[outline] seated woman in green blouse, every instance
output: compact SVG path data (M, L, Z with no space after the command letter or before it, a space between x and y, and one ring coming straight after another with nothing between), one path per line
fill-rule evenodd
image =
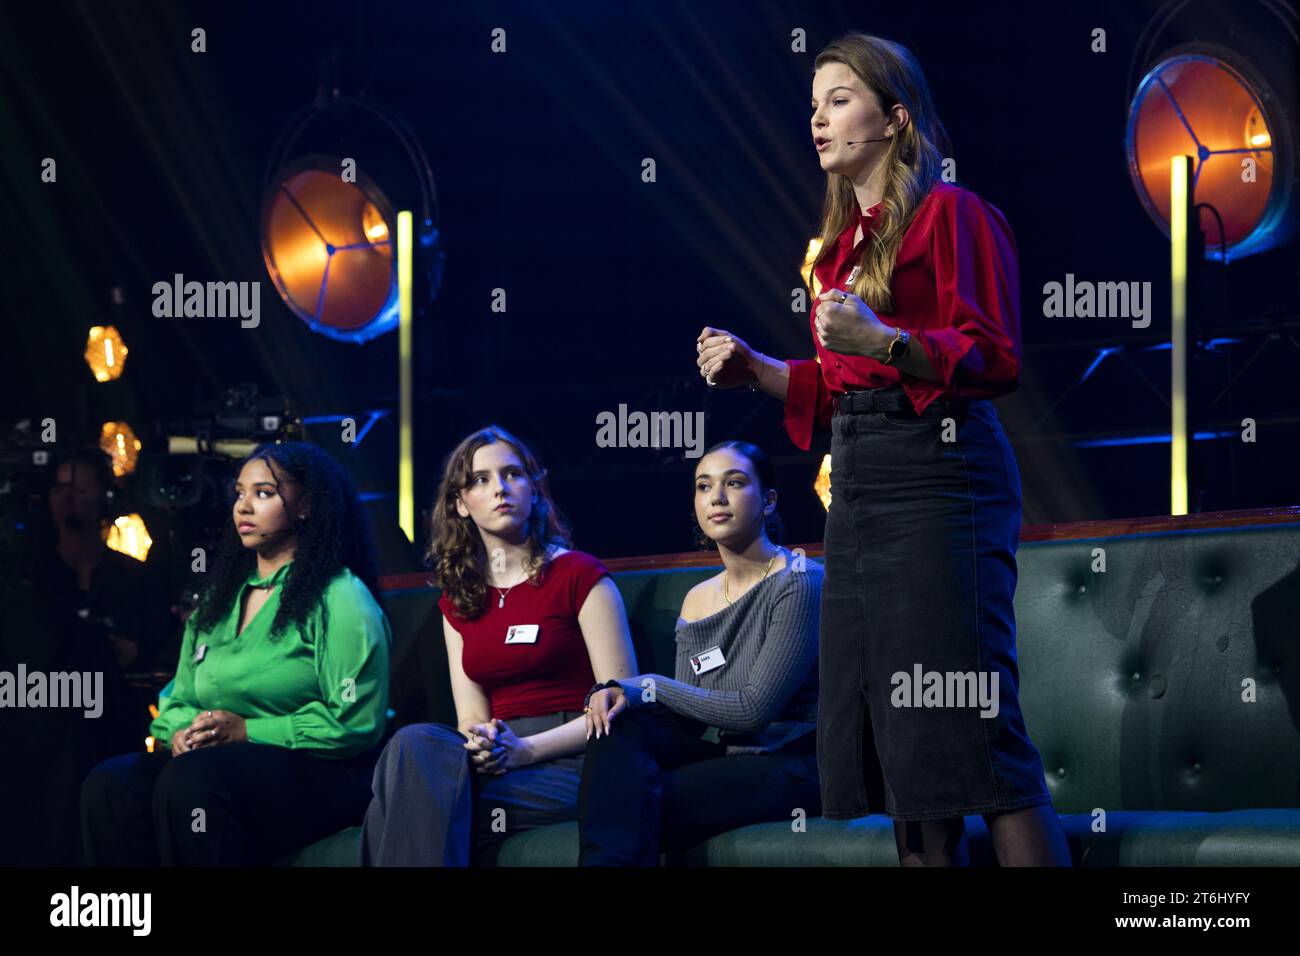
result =
M92 865L244 865L269 863L298 848L361 821L370 798L369 777L387 724L391 630L377 599L377 565L369 522L350 476L329 454L303 442L261 445L243 463L235 484L231 521L209 569L210 584L186 626L175 679L164 693L151 733L159 744L153 751L106 759L91 772L82 789L82 827L86 861Z

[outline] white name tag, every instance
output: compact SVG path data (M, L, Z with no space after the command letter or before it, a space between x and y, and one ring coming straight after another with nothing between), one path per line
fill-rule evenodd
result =
M698 675L719 668L726 663L725 658L720 648L715 646L699 655L692 657L690 661L694 671Z
M531 644L536 643L539 629L539 625L534 624L530 625L517 625L509 627L507 632L505 644Z
M204 659L207 649L207 644L202 644L197 647L193 657L193 663L196 664L200 663Z

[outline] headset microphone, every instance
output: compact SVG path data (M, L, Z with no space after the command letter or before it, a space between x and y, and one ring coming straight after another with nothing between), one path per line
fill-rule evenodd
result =
M888 140L892 137L883 137L881 138L864 140L862 141L846 141L846 145L854 145L871 142L879 142Z

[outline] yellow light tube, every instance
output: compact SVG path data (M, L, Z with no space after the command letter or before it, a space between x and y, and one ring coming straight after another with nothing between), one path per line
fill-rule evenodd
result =
M1171 258L1171 493L1170 515L1186 515L1188 506L1188 467L1187 374L1187 282L1188 276L1189 196L1192 156L1174 155L1171 161L1171 203L1170 224Z
M399 438L398 489L399 525L410 541L415 539L414 514L412 400L412 340L413 318L412 295L412 259L413 221L411 211L399 211L397 219L398 280L399 288Z

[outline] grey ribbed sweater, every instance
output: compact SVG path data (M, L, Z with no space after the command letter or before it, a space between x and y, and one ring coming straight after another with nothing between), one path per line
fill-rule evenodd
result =
M619 679L631 708L645 704L652 691L643 682L652 680L653 699L676 712L718 728L728 756L772 751L815 730L818 694L817 664L820 603L824 570L818 562L805 558L803 570L794 570L787 555L787 565L754 586L724 609L694 622L677 621L675 679L652 673ZM696 675L690 659L719 646L726 664Z

